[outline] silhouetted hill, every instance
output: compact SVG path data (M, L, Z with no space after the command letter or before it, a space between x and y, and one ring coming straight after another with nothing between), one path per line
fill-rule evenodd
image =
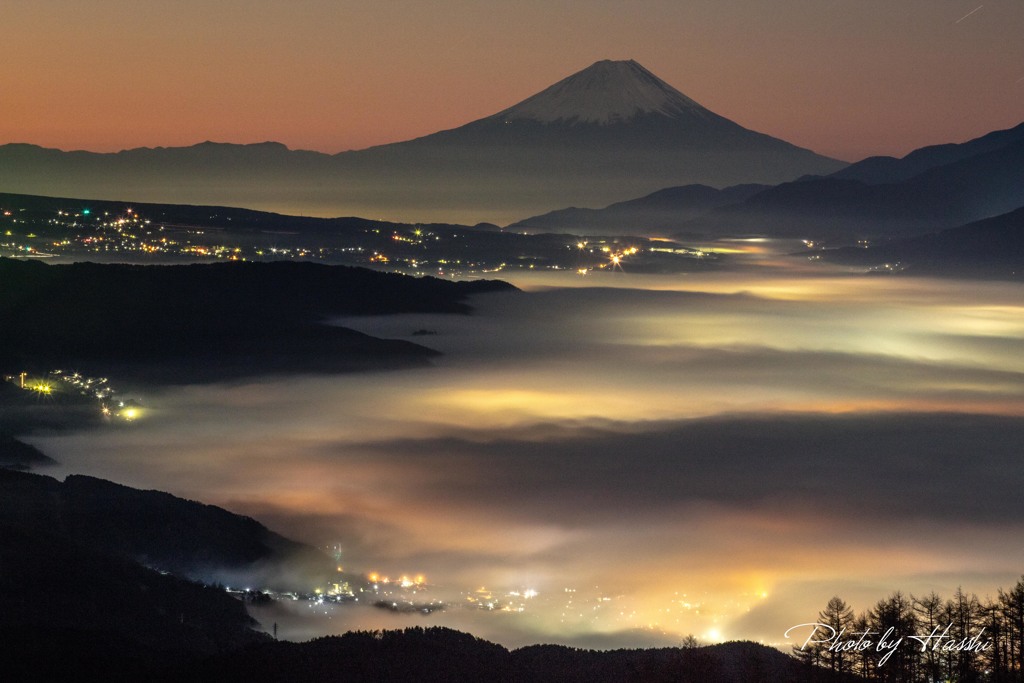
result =
M161 491L144 491L87 476L71 475L62 483L47 476L0 470L0 496L5 512L4 524L28 535L44 535L112 557L120 557L175 574L211 582L227 576L245 576L256 582L269 581L287 572L295 576L305 574L312 586L315 574L329 569L329 560L318 551L275 534L253 519L231 513L219 507L182 499Z
M666 188L640 198L612 204L602 209L568 208L525 219L508 226L511 230L521 228L555 232L559 231L585 235L605 234L618 235L645 235L670 234L679 230L682 224L715 208L744 201L769 186L750 184L730 187L720 190L704 185L690 185Z
M902 182L934 168L953 163L981 154L997 150L1015 142L1024 140L1024 122L1014 128L993 132L960 144L951 143L925 147L913 151L902 158L883 156L870 157L831 174L829 178L855 180L869 184L888 184Z
M4 468L16 470L26 470L37 466L54 464L56 462L34 447L17 440L9 433L0 431L0 468Z
M350 632L341 636L321 638L304 643L275 642L269 647L253 647L210 659L181 673L189 680L215 681L343 681L355 683L362 681L415 681L419 683L446 683L496 681L515 681L509 653L505 648L467 634L444 628L412 628L402 631Z
M5 680L22 681L85 680L129 680L132 675L158 670L202 654L211 654L266 639L251 628L256 624L247 614L242 603L223 592L141 567L128 559L107 555L68 540L65 536L36 529L29 531L15 527L6 518L10 508L5 500L4 518L0 523L0 653L0 670ZM0 473L6 479L10 473Z
M777 650L754 642L729 642L722 644L691 648L664 648L639 650L591 651L550 645L532 646L513 651L512 656L522 680L560 681L566 683L582 683L586 681L614 681L702 683L754 683L814 681L859 681L857 677L833 677L825 670L809 668Z
M0 619L4 627L34 625L40 627L81 628L122 635L150 645L159 645L169 650L185 649L211 652L263 639L250 629L256 624L247 614L242 603L220 590L206 587L143 567L129 560L117 558L39 531L28 533L14 529L5 523L0 528L0 549L4 570L0 575L0 592L3 602Z
M769 236L845 240L905 236L958 225L1007 212L1024 205L1024 140L1018 140L996 149L933 168L900 183L874 184L838 178L818 178L783 184L757 194L744 202L714 210L688 223L681 232L699 232L709 235L760 234Z
M220 589L200 585L139 565L139 559L161 570L188 571L189 566L218 564L251 566L269 557L293 557L302 547L273 534L253 520L156 491L141 491L89 477L71 476L66 481L0 469L0 643L0 671L11 681L117 680L187 681L311 681L522 682L685 681L744 683L836 680L820 669L808 669L782 652L752 643L730 643L702 648L600 651L545 645L513 650L447 628L410 628L403 631L357 632L300 643L276 642L257 632L242 603Z
M0 293L0 319L10 321L0 342L0 362L8 373L34 367L44 371L57 367L102 368L101 374L119 373L156 381L183 382L284 371L339 371L422 363L436 352L405 341L377 339L351 330L322 323L329 316L413 312L468 312L464 299L472 293L512 288L504 283L488 281L457 283L431 278L415 278L348 267L291 262L198 264L183 266L142 266L83 263L56 265L0 259L0 278L6 285Z
M737 642L705 647L640 650L595 651L548 645L531 646L509 652L501 646L446 628L410 628L403 631L359 632L302 643L269 643L213 658L187 670L189 680L246 681L282 681L303 680L361 682L378 681L401 682L491 682L514 683L552 682L565 683L658 683L783 683L861 680L854 677L836 678L823 670L807 668L780 651L757 644Z
M891 271L947 275L1021 279L1024 275L1024 208L1006 214L940 232L897 241L865 249L849 248L823 252L823 258L837 262L875 267L887 272Z

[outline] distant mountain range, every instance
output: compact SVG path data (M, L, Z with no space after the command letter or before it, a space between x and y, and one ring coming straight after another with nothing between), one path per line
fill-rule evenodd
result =
M823 252L822 257L834 262L858 265L873 268L881 272L907 272L915 274L971 276L1024 280L1024 207L1006 214L935 233L895 241L866 249L846 248Z
M24 144L0 145L0 191L156 202L242 206L288 213L470 223L488 221L506 223L518 217L571 205L598 206L676 185L698 183L719 187L747 183L777 184L803 175L832 173L846 164L745 128L699 105L634 61L600 61L508 109L460 127L412 140L334 155L290 150L277 143L237 145L208 142L185 148L141 148L110 154L67 152Z
M858 180L831 177L787 183L762 192L739 204L717 209L687 224L682 231L710 234L739 233L849 241L855 238L882 238L908 236L954 226L1008 212L1024 205L1024 140L1018 140L996 149L928 168L904 181L870 184Z
M518 221L509 227L550 230L570 230L580 233L646 234L653 230L683 238L695 235L710 237L757 235L851 241L860 237L873 239L909 236L960 225L1011 211L1024 205L1024 124L1008 130L994 132L969 142L921 148L900 159L875 156L824 177L811 176L767 188L736 187L718 191L699 186L668 188L631 201L617 203L600 210L566 209Z
M928 146L911 152L902 158L883 156L869 157L832 174L831 178L856 180L869 184L897 183L908 180L931 169L950 164L989 152L993 152L1012 144L1024 140L1024 123L1013 128L993 132L960 144L952 143Z
M640 198L616 203L602 209L576 208L561 209L514 223L508 228L548 232L566 232L588 235L621 235L626 234L666 236L677 232L682 224L706 214L716 208L739 203L767 189L767 185L749 184L719 189L699 184L662 189Z

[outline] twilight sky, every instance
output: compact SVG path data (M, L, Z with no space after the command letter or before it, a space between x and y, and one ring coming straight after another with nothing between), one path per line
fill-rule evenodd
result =
M58 148L109 151L141 146L181 146L207 140L234 142L280 141L291 147L333 152L402 140L457 126L507 107L599 59L634 59L704 106L746 126L838 158L856 160L872 154L903 154L921 145L963 140L1024 121L1024 3L1018 0L744 0L549 1L393 0L375 3L349 0L232 0L161 3L124 0L8 0L4 3L0 60L0 143L27 142Z

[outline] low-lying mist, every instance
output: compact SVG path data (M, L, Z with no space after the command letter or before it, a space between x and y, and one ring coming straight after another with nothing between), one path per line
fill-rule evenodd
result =
M417 600L444 600L445 611L406 614L354 604L317 608L301 602L258 608L263 625L280 622L284 638L425 622L452 625L510 645L543 642L620 646L675 642L687 632L708 640L743 637L779 643L787 627L811 620L834 593L862 609L894 590L950 593L957 585L984 594L1015 580L1024 561L1018 458L1024 446L1024 308L1019 285L835 274L797 277L767 267L763 271L669 278L605 275L584 287L551 287L552 281L522 279L526 292L477 296L472 316L417 315L346 319L338 323L376 336L409 339L444 352L429 368L331 376L269 376L222 384L145 390L146 417L127 427L36 438L31 441L62 463L53 473L82 472L142 488L158 488L255 517L280 533L319 546L339 546L346 573L426 576Z

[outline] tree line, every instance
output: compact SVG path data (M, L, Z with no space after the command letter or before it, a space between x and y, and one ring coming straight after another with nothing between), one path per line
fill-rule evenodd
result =
M1024 681L1024 580L1023 576L1010 590L999 589L996 597L983 600L958 588L948 600L934 592L921 596L908 595L898 591L858 615L840 596L833 597L818 615L817 622L794 627L786 634L794 643L793 654L807 665L829 669L839 678L846 674L853 674L869 680L889 683L976 682L1011 683Z

